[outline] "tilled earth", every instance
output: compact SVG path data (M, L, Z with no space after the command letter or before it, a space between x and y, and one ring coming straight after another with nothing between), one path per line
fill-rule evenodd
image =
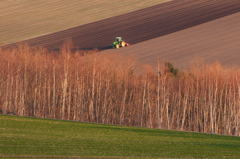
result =
M174 0L169 2L168 2L143 9L122 15L87 24L73 28L24 41L33 46L43 46L49 49L59 49L65 40L68 38L72 38L75 47L79 49L90 49L97 48L101 50L109 49L112 42L116 36L122 36L127 43L135 44L166 35L211 21L213 20L240 12L240 0ZM160 55L155 55L153 51L150 57L145 57L143 53L141 55L141 47L146 49L146 44L138 45L137 49L140 53L138 58L146 63L153 63L151 59L155 59ZM176 54L169 52L168 56L177 57L177 59L181 59L183 52L178 52ZM151 46L158 45L160 44L156 41L152 41ZM187 61L181 60L181 64L185 63L190 60L187 57ZM127 54L137 54L133 50ZM201 47L201 43L199 40L197 46ZM160 51L155 49L155 54ZM225 45L227 45L229 41L225 41ZM182 44L186 49L186 45ZM171 46L173 50L175 46ZM163 38L161 43L164 43ZM186 31L185 34L189 34ZM116 50L110 50L114 52ZM174 63L174 58L172 58L172 59ZM179 39L181 43L181 39Z
M162 62L167 61L173 63L176 67L181 69L185 68L189 66L193 63L199 62L203 60L204 63L210 63L218 61L225 67L231 67L235 66L240 67L240 12L233 14L202 24L177 32L156 38L133 45L129 47L117 49L110 49L101 52L105 52L119 54L123 55L125 57L134 57L138 62L138 66L146 64L155 67L158 65L158 61Z
M110 46L115 36L122 36L127 41L133 44L148 40L154 38L171 33L197 25L203 23L228 15L235 13L240 11L240 0L174 0L169 2L168 2L143 9L122 15L91 23L51 34L27 40L28 43L34 46L39 45L45 46L51 49L58 49L66 38L72 38L73 41L76 47L84 49L89 48L104 48Z

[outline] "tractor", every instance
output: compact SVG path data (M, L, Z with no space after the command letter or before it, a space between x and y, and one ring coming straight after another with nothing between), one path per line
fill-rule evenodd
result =
M121 47L129 46L129 44L122 40L122 37L116 37L114 42L112 44L112 48L114 48L119 49L117 48Z

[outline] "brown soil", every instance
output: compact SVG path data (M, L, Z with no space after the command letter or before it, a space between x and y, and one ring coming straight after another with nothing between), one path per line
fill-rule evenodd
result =
M136 56L140 63L147 64L156 65L158 59L164 60L168 60L180 68L186 67L192 59L199 57L204 58L207 62L211 62L217 60L228 66L236 65L240 66L239 44L240 30L240 0L234 0L174 0L169 2L164 3L122 15L95 22L66 30L39 37L25 41L32 46L44 46L50 49L59 49L66 38L72 38L75 47L81 49L89 49L98 48L101 50L109 49L112 42L116 36L122 36L125 41L136 45L118 50L107 50L107 52L118 53L129 55Z
M138 60L140 64L149 64L153 66L157 65L158 61L169 61L177 67L181 69L186 67L195 60L204 60L204 62L211 63L217 60L221 62L221 64L227 67L240 66L240 12L221 18L190 28L177 32L163 36L143 42L136 44L126 48L107 50L103 51L106 52L115 53L125 55L123 56L129 55L134 56Z
M168 2L143 9L122 15L114 17L77 27L58 32L25 41L34 46L42 45L47 47L50 49L58 49L66 38L72 38L76 47L84 49L89 48L105 48L109 47L116 36L122 36L128 43L134 44L171 33L197 25L231 14L235 13L240 11L240 0L197 0L174 0L169 2Z

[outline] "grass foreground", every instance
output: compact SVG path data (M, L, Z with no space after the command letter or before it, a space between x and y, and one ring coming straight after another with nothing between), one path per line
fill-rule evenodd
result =
M240 155L240 137L187 132L131 127L108 125L67 121L34 118L3 115L0 115L0 158L238 158Z

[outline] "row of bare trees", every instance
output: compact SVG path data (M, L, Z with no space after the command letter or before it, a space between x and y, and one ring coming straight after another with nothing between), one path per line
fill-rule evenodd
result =
M164 64L160 64L154 69L147 69L138 74L134 69L134 61L116 55L106 54L95 54L83 56L79 53L73 53L70 43L66 43L62 48L60 53L51 53L43 48L31 48L26 43L13 48L7 49L0 48L0 113L5 114L10 113L22 116L70 120L111 124L157 128L220 134L231 135L239 135L239 126L238 119L240 108L240 72L239 68L223 68L219 62L208 65L193 65L191 69L180 72L174 73Z

